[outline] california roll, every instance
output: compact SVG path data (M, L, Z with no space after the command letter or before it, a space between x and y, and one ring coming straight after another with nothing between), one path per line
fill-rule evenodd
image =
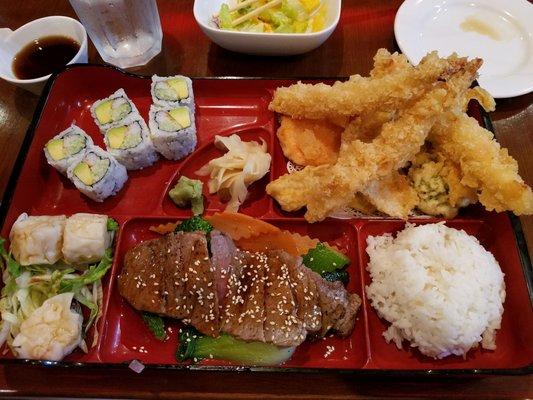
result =
M109 97L96 101L91 107L91 114L93 117L95 122L99 127L102 133L105 134L105 131L110 128L110 127L123 121L129 117L140 117L137 109L135 105L128 97L123 89L119 89Z
M48 164L58 170L61 174L66 175L68 167L83 157L89 147L93 146L93 141L91 137L86 134L81 128L73 124L68 128L58 134L48 141L43 149L47 160Z
M104 140L107 149L117 160L129 170L135 170L150 166L158 160L158 155L151 140L149 131L145 121L140 117L129 122L109 128L105 133Z
M194 110L194 97L191 78L179 75L167 77L162 77L155 75L152 77L151 92L153 103L161 107L170 107L182 105L186 105Z
M122 165L109 153L100 148L95 146L90 149L79 162L70 166L67 172L68 177L81 192L90 198L98 202L101 202L108 197L117 193L121 189L128 178L126 168Z
M184 106L168 107L162 108L152 105L149 114L149 124L152 141L156 150L166 158L172 160L177 160L182 158L191 153L196 146L197 140L194 114L189 107Z

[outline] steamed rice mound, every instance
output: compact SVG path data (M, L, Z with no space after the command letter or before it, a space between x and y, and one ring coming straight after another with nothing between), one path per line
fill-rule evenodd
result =
M460 230L452 229L441 223L416 226L410 224L394 238L389 234L367 238L367 249L370 259L367 268L373 281L366 289L366 294L380 317L392 324L383 334L387 342L393 341L401 349L403 339L410 341L412 347L416 347L425 355L439 359L451 355L465 356L468 351L480 343L483 348L492 350L496 348L495 340L496 330L500 328L505 296L504 275L493 255L482 247L477 239Z

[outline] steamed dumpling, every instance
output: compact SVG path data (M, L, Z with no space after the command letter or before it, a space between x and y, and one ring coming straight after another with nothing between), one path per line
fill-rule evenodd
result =
M65 261L72 264L85 264L98 261L102 259L106 249L110 246L112 238L110 233L107 229L107 221L108 217L105 215L79 213L73 215L67 219L65 227L63 245L62 250Z
M48 299L37 309L21 324L19 333L15 338L12 345L15 352L18 358L37 359L58 361L73 351L81 342L81 337L83 317L78 313L71 310L71 305L73 298L73 293L64 293Z
M13 225L10 233L11 251L14 257L21 265L42 264L53 264L62 258L61 250L63 242L63 232L65 225L66 218L64 215L58 216L29 216L25 213L21 214Z

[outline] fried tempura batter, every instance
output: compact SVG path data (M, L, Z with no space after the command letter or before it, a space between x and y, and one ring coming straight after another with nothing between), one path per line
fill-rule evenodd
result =
M372 181L360 192L365 195L370 203L376 207L379 211L387 215L398 218L406 219L411 211L417 206L418 200L418 194L410 184L406 176L395 171L379 180Z
M518 174L518 163L508 154L507 149L500 147L499 143L494 140L491 132L481 127L476 120L463 113L448 112L438 120L429 135L429 139L437 152L442 153L446 158L458 161L463 176L461 183L479 191L479 201L489 210L501 211L510 210L519 215L533 213L533 193Z
M324 164L333 164L337 161L341 140L341 134L344 129L335 124L326 120L311 120L307 119L297 120L282 116L280 120L280 127L278 128L277 135L284 154L288 159L297 164L303 166L316 166Z
M267 193L274 197L285 211L293 211L306 206L307 210L305 216L308 221L313 222L321 220L334 210L344 207L352 200L355 193L363 189L372 181L386 176L402 167L418 153L435 121L442 112L456 105L455 99L464 93L475 77L477 71L481 64L481 60L477 59L470 62L453 56L453 72L448 71L450 78L447 82L434 82L432 88L410 107L406 109L394 120L384 124L379 135L371 143L365 143L359 140L343 141L337 163L332 166L324 165L316 167L307 167L303 170L281 177L267 186Z
M390 73L384 74L379 73L379 77L363 77L355 75L345 82L335 82L332 86L320 83L315 85L298 83L289 87L279 88L275 91L273 99L269 106L270 110L296 118L303 118L316 119L358 115L376 110L393 110L403 107L406 100L416 99L432 88L437 79L448 77L464 65L464 60L454 55L447 58L439 58L436 51L427 55L416 68L390 67ZM385 51L381 51L378 62L387 63ZM402 64L403 58L390 58L397 63ZM384 64L379 67L388 70Z

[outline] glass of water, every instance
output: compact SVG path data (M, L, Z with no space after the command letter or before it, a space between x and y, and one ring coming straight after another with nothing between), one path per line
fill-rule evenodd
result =
M69 0L71 4L104 61L122 68L144 65L161 51L162 31L157 7L156 0Z

